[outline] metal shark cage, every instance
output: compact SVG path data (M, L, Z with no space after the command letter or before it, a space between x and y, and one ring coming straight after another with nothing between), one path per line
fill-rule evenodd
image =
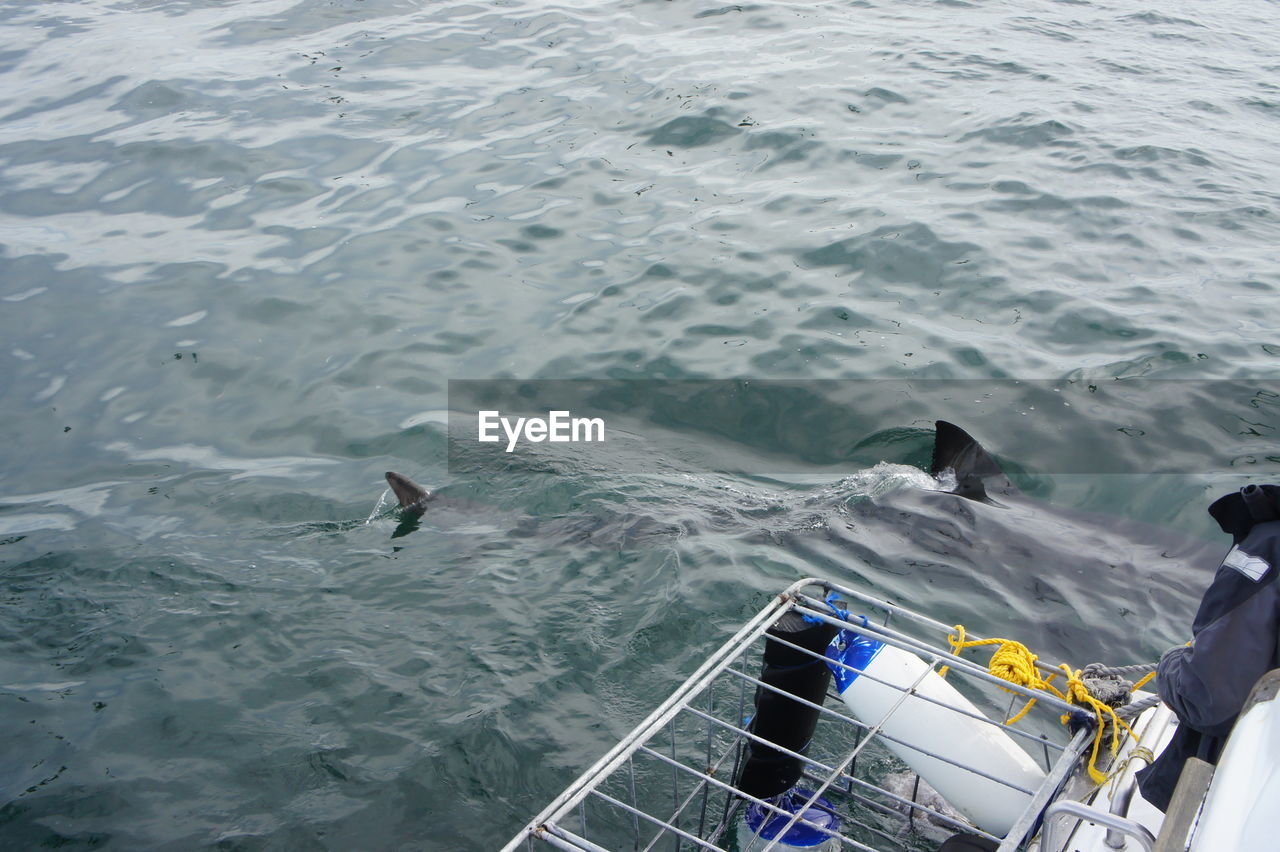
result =
M1059 719L1074 708L1055 698L992 677L982 665L950 654L946 639L953 627L835 583L811 578L799 581L780 594L717 650L637 727L561 793L506 846L504 852L549 847L580 852L608 850L786 850L785 831L799 824L819 833L817 848L879 852L936 849L940 840L962 831L982 838L1006 852L1025 848L1039 827L1043 811L1077 765L1093 736L1087 728L1071 734ZM803 763L799 785L808 803L797 810L784 810L733 785L751 744L772 745L751 732L750 720L758 690L778 691L758 678L769 628L790 611L849 630L911 653L923 661L921 674L880 717L859 720L831 693L821 705L789 697L820 711L815 733L804 753L780 749ZM890 722L908 702L922 700L916 686L948 665L946 680L982 712L975 713L946 705L946 712L971 717L964 725L991 725L1012 737L1043 771L1043 781L1033 790L994 776L980 765L968 765L922 748L920 753L1019 791L1027 803L1010 828L1000 834L979 829L936 797L920 796L920 782L899 756L917 747ZM752 806L787 822L771 841L744 828L743 814ZM839 819L838 831L806 817L832 810ZM1034 697L1036 704L1015 726L1004 723ZM794 649L821 660L820 655L791 644ZM875 677L855 668L858 677Z

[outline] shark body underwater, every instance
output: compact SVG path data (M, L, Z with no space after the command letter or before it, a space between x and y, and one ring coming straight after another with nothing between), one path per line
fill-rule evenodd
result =
M965 621L966 613L990 613L995 606L1029 631L1013 637L1038 650L1071 655L1073 664L1101 660L1115 665L1142 661L1185 639L1198 600L1228 547L1127 518L1063 508L1028 497L1014 485L994 457L959 426L937 420L930 469L935 487L901 487L879 494L858 494L773 512L725 507L720 495L706 511L702 531L737 532L747 544L781 549L805 573L865 587L874 594L905 603L920 600L923 582L929 598L947 601L929 613L943 622ZM581 540L635 541L615 529L688 534L691 526L631 515L580 520L571 527ZM450 502L397 473L387 472L386 478L401 507L396 537L415 530L420 516ZM1126 659L1116 659L1117 645L1122 645ZM1003 635L967 625L974 632Z

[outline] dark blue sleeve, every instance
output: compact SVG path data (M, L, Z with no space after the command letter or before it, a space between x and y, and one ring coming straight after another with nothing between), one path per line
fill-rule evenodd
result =
M1158 668L1158 691L1163 701L1171 707L1183 723L1209 736L1226 737L1253 685L1272 666L1277 650L1278 622L1276 581L1255 583L1253 593L1200 629L1191 647L1176 650L1165 655Z

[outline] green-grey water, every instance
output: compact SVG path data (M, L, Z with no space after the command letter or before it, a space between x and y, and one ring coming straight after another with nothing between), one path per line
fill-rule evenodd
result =
M869 566L855 548L889 541L849 520L853 501L921 483L891 464L927 464L932 413L915 404L869 416L851 468L797 449L785 436L814 412L790 397L769 407L775 417L665 424L662 441L579 465L567 449L554 473L450 471L446 441L448 379L1003 380L1045 381L1018 406L975 406L964 424L1017 465L1026 491L1055 504L1214 535L1203 506L1220 491L1275 474L1277 332L1280 18L1264 0L1149 5L1116 0L837 2L493 2L84 0L0 7L0 797L0 847L140 849L494 849L639 719L770 595L799 577L823 573L996 635L1030 636L1065 656L1070 634L1138 662L1183 639L1194 583L1132 590L1163 608L1135 628L1119 592L1026 565L983 567L980 541L955 565L901 529L891 554ZM1139 429L1119 402L1072 414L1103 424L1082 449L1038 394L1056 384L1111 390L1116 379L1184 381L1187 402ZM399 470L470 505L427 515L408 536L384 506L382 471ZM1075 463L1116 450L1161 460L1159 476ZM1065 526L1057 550L1101 565L1110 558Z

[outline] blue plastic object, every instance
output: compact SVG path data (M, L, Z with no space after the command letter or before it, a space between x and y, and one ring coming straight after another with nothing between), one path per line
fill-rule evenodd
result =
M884 643L864 635L846 629L840 631L826 649L825 656L829 659L862 670L871 662L879 651L884 647ZM837 665L830 665L838 693L842 695L857 678L859 673Z
M840 820L831 803L820 796L801 815L802 819L826 829L826 833L812 826L798 822L777 840L783 848L811 849L820 846L830 840L831 834L839 832ZM793 814L801 810L812 796L814 792L796 787L778 796L770 803L789 814L785 816L753 803L747 810L745 822L751 833L767 841L774 840Z

